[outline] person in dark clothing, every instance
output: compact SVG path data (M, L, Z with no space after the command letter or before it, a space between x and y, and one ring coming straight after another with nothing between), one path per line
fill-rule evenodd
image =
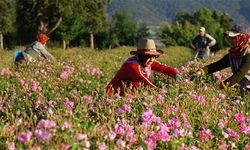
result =
M218 61L199 69L196 72L197 75L206 74L211 74L217 71L230 67L233 73L233 75L220 84L220 88L225 89L238 83L240 84L240 88L241 96L243 97L247 95L247 97L250 97L250 46L249 48L250 32L249 27L248 27L244 25L237 24L232 27L229 31L225 32L229 41L230 45L230 49L228 54L226 54L223 58Z
M190 45L193 49L194 56L194 60L196 60L198 58L203 59L205 55L206 56L209 56L210 54L210 47L214 46L216 44L216 40L210 35L207 33L206 32L205 28L203 27L202 26L199 30L199 35L196 36L192 41Z

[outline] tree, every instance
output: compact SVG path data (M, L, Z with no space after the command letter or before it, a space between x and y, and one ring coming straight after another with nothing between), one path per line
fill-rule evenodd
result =
M55 34L58 35L61 40L63 40L63 49L67 49L69 45L69 42L75 38L80 34L82 33L84 29L84 25L83 25L79 16L75 15L70 15L66 17L65 16L64 20L57 30Z
M212 11L206 8L202 8L196 12L192 15L189 14L184 12L185 13L179 13L174 22L172 23L165 23L161 25L160 30L160 36L164 44L169 46L170 45L177 45L188 46L192 39L198 34L198 30L200 26L204 26L205 27L207 32L215 38L217 42L216 46L212 47L213 50L213 48L220 49L226 46L226 43L224 42L223 33L230 27L232 23L232 19L228 17L228 16L217 11L212 12Z
M22 38L27 39L27 41L31 40L34 36L30 36L38 33L50 34L57 29L62 22L64 17L70 15L74 13L79 14L77 13L81 13L82 9L79 9L83 2L80 0L35 0L29 1L17 0L17 12L18 30L19 36L20 34ZM29 33L28 35L26 34Z
M168 22L163 22L165 23L162 23L160 27L160 31L159 35L161 38L162 43L163 43L167 46L173 46L177 45L177 42L175 38L174 37L175 33L175 29L174 29L172 24Z
M123 12L117 12L113 15L112 20L111 31L111 40L112 38L115 43L113 43L117 46L126 45L135 45L136 41L136 26L132 19L127 13Z
M94 49L94 34L95 34L99 32L103 31L106 25L106 14L107 4L111 1L107 0L83 0L85 4L86 13L86 17L84 21L85 23L86 29L90 36L90 48L93 49Z
M214 21L214 19L212 15L213 15L212 11L207 8L202 8L200 9L194 13L193 17L194 19L194 24L195 24L199 26L204 26L208 24L213 21Z
M228 14L219 12L220 11L214 11L213 13L213 17L215 20L215 21L220 23L220 29L217 30L220 30L215 32L217 38L220 39L224 39L224 34L223 34L224 32L232 27L233 22L232 18L230 18ZM229 46L229 44L227 40L218 40L216 46L212 47L212 51L213 49L218 47L218 48L226 46Z
M183 25L188 21L188 22L193 23L193 16L188 12L182 11L184 12L179 12L174 20L176 22L178 22Z
M4 47L3 41L4 37L4 33L5 34L11 31L12 29L13 31L13 24L15 21L15 2L12 0L1 0L0 3L0 15L1 13L0 18L0 49L1 51Z
M227 44L224 39L224 32L230 28L231 28L232 24L232 20L229 16L224 13L218 12L220 11L215 11L213 12L207 8L203 8L194 13L194 19L198 20L197 21L197 25L203 26L206 27L207 32L211 35L217 40L216 44L212 49L216 48L219 49L220 49L226 46Z
M136 41L137 41L142 38L148 38L150 35L149 29L145 23L142 23L141 25L140 23L137 29L136 37Z

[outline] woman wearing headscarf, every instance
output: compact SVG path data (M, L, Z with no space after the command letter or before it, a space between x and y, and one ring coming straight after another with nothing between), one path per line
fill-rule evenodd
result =
M47 59L49 58L54 59L54 57L47 51L45 47L47 42L50 39L44 34L38 34L36 37L36 41L29 45L28 45L24 51L19 50L14 53L14 63L17 64L24 64L28 62L31 62L37 59L38 58L42 58Z
M230 86L232 86L238 83L240 84L240 90L241 94L243 97L247 95L250 96L250 49L249 44L250 34L249 29L247 26L238 24L233 26L230 30L225 32L226 35L229 41L230 45L229 53L224 56L223 58L216 62L206 66L201 69L199 69L196 73L197 75L206 74L211 74L217 71L230 67L233 73L233 75L221 83L220 87L224 89L226 89Z

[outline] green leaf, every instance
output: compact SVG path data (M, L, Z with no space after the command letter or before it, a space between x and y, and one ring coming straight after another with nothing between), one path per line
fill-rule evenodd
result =
M72 145L71 146L71 150L78 150L79 149L79 145L78 144L74 144Z
M147 145L145 142L140 139L139 139L138 143L139 143L141 147L145 150L148 150Z

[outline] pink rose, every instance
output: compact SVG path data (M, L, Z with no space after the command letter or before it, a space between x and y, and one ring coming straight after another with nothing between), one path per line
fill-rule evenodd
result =
M20 133L18 137L18 141L24 143L30 141L32 134L30 131L28 132L24 132Z
M141 117L142 121L145 122L150 121L153 116L154 116L152 112L152 110L148 110L142 114Z
M35 134L34 132L35 136L39 139L42 139L46 141L47 142L49 142L51 138L51 136L50 132L46 131L43 129L39 129L35 130Z
M38 128L51 128L55 126L57 124L53 121L47 120L41 119L43 120L40 120L38 124Z
M74 104L75 103L69 100L67 100L66 103L66 107L69 111L70 110L73 108Z

